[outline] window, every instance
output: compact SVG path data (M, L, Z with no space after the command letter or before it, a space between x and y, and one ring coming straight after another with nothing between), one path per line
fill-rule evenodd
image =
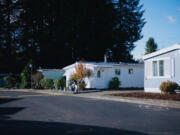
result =
M100 78L101 76L101 74L100 69L97 73L97 77Z
M115 75L120 75L121 74L120 69L115 69Z
M133 74L133 69L128 69L128 73L131 74Z
M157 61L153 61L153 76L157 76Z
M159 76L164 76L164 62L165 61L161 60L159 62Z
M164 77L165 76L165 72L167 77L170 73L170 60L169 59L165 59L161 60L163 59L160 60L152 61L152 76L155 77ZM165 64L166 62L166 73L165 71L165 67L164 69Z

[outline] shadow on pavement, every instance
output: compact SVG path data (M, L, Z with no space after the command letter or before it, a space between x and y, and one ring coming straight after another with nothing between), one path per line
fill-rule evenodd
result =
M20 111L24 109L24 107L6 107L2 106L4 107L0 107L0 123L3 119L4 120L11 118L8 116L11 115L15 114ZM19 100L21 99L19 98L0 98L0 104L2 104L14 101Z
M18 100L22 99L20 98L0 98L0 104L6 103Z
M10 120L5 120L0 122L0 131L1 135L42 135L40 134L45 135L147 135L147 134L139 132L133 131L124 130L111 128L101 127L95 126L81 125L65 123L48 122L34 121L28 121Z
M119 129L104 127L95 126L85 125L74 124L61 122L49 122L41 121L21 120L14 120L10 119L11 115L13 115L20 111L21 111L25 108L21 107L0 107L0 135L148 135L148 134L140 132L135 131L131 131L122 129ZM20 99L7 99L3 98L5 99L0 99L0 102L1 104L14 101Z

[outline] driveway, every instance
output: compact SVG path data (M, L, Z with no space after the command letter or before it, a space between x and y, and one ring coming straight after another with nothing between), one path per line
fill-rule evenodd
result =
M110 135L161 135L180 135L180 109L176 109L160 107L156 107L147 105L137 104L133 104L121 102L93 99L80 97L60 95L58 96L39 93L29 92L1 91L0 92L0 135L28 135L32 134L55 135L75 135L79 134L86 135L105 135L103 134Z

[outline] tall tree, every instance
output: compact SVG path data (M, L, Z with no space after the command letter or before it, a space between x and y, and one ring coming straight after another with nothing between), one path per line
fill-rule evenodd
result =
M146 43L145 54L147 54L157 51L157 48L158 46L153 37L150 37Z
M0 68L1 72L6 72L8 71L15 72L17 67L16 62L16 52L18 47L17 36L17 20L19 5L17 5L17 0L0 0L0 56L1 54Z
M131 52L135 47L134 43L143 37L141 33L143 27L145 23L145 19L143 17L144 10L142 10L143 5L141 5L139 4L139 0L117 0L115 5L116 13L115 20L116 24L114 30L114 44L110 47L112 47L114 61L132 62L132 57Z
M141 10L143 6L139 4L139 0L99 0L95 1L89 0L71 0L43 0L39 1L35 0L0 0L3 1L1 13L7 17L3 16L4 21L0 27L0 31L2 29L6 32L1 32L0 35L4 39L0 40L0 44L2 43L3 48L0 48L0 52L5 48L6 55L0 53L0 58L6 58L10 53L12 57L8 57L10 61L15 62L11 65L18 65L18 68L12 68L18 71L22 70L22 68L31 58L35 64L44 68L60 68L81 59L84 59L88 61L102 61L105 54L108 56L109 60L117 62L121 61L126 62L132 62L133 58L130 52L135 48L134 42L142 38L141 31L145 23L143 16L144 10ZM13 15L17 19L10 19ZM14 66L6 66L11 68Z

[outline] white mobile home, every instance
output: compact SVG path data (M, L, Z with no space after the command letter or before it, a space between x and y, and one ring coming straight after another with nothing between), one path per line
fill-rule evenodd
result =
M146 55L143 57L145 65L145 74L144 79L145 77L144 84L144 88L146 92L160 92L160 91L159 87L162 82L168 80L173 81L179 84L180 84L180 45L178 44L177 44L161 50L160 50L150 54Z
M99 63L95 62L86 62L85 61L84 66L92 71L92 76L88 78L85 78L86 86L86 88L94 88L101 89L108 88L109 81L114 77L118 77L121 82L121 86L119 87L126 88L134 87L139 88L143 88L144 86L144 64L126 63L118 63L103 62ZM66 76L66 84L68 87L68 83L70 78L73 73L75 73L75 65L79 63L78 62L63 68L63 69L65 72L64 76Z

